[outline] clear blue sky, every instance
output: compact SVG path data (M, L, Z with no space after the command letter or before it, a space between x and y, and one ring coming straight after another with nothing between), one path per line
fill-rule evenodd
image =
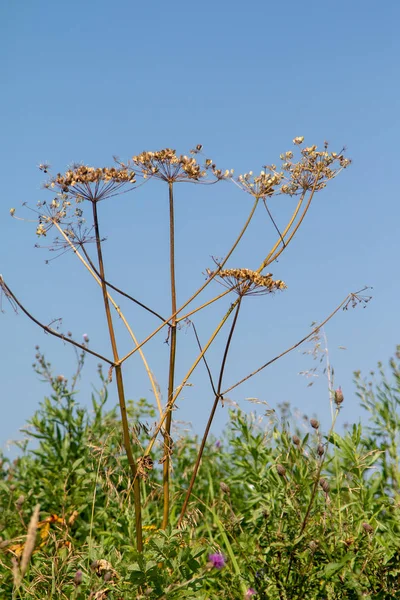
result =
M45 266L46 250L35 250L34 225L10 219L10 206L22 214L21 203L49 199L36 164L48 160L58 172L73 160L95 165L110 164L113 153L125 159L145 149L172 147L185 154L199 142L220 166L244 172L278 160L280 153L291 148L292 137L304 135L308 144L330 142L332 149L346 145L354 164L318 195L298 236L271 271L289 285L283 294L248 299L235 338L225 380L227 385L307 334L311 321L321 320L350 292L371 284L374 298L367 308L340 313L326 328L332 365L346 396L340 422L359 420L361 414L354 392L351 373L358 368L367 373L380 360L387 361L399 342L399 192L398 188L400 4L357 1L347 3L289 2L143 3L128 1L13 2L5 0L0 8L2 60L1 130L0 273L34 315L46 322L63 316L63 331L71 330L77 338L88 332L92 348L109 353L99 290L73 256L66 255ZM101 203L102 232L109 238L105 247L107 269L114 281L162 312L168 312L167 203L166 189L156 183L124 197ZM180 186L177 193L178 303L202 283L204 269L211 265L210 255L222 256L232 242L250 207L250 198L228 183L210 188ZM1 352L0 371L1 418L0 444L14 437L48 390L31 370L36 344L40 344L58 372L70 376L74 352L40 330L23 315L16 316L5 302L0 317ZM317 413L327 426L330 420L325 378L321 377L311 389L298 373L315 365L298 350L233 392L232 399L250 410L245 398L256 397L271 404L288 401L305 413ZM262 211L230 266L256 268L274 240L274 231ZM180 400L178 417L202 431L212 397L202 368ZM147 358L165 395L167 348L164 334L146 347ZM128 396L153 398L140 361L133 360L126 375ZM183 375L194 352L192 333L181 331L178 373ZM80 390L79 401L86 403L96 379L96 360L89 359ZM197 320L202 342L227 305L220 305ZM122 302L140 340L152 323ZM270 204L278 223L282 223L291 199L279 196ZM219 410L214 429L217 435L226 420L226 409ZM210 355L211 364L221 356L221 343ZM122 334L122 349L129 349L129 340ZM113 386L109 406L117 401Z

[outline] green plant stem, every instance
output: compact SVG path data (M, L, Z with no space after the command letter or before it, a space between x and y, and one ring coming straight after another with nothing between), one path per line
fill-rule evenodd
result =
M176 335L177 331L176 318L176 291L175 268L175 242L174 219L174 209L173 182L169 182L169 225L170 259L170 276L171 298L171 311L172 315L170 330L170 354L169 365L168 388L168 406L173 396L174 390L175 363L176 355ZM167 415L165 420L164 439L163 470L163 511L162 530L167 527L169 519L170 495L170 457L172 449L171 429L172 419L172 406Z
M130 441L129 429L121 364L117 364L119 360L118 352L110 308L106 284L105 283L105 277L97 210L97 202L93 201L92 203L97 252L103 297L110 339L115 363L115 371L123 434L123 441L126 453L133 478L136 531L137 548L139 552L143 552L142 525L140 488L140 481L137 475L137 467L134 458Z
M224 371L229 350L233 335L236 325L242 298L240 297L236 306L236 310L228 337L221 365L217 390L214 401L204 433L200 447L193 470L191 478L181 511L178 521L178 526L180 525L185 514L192 492L199 468L205 446L218 404L222 398L221 391Z
M311 492L311 496L307 507L305 515L301 524L300 531L297 538L300 538L305 530L312 509L319 485L320 477L325 460L327 452L327 447L324 455L319 462L318 467L316 472L314 484ZM327 437L328 443L332 435L339 412L339 409L337 408ZM290 556L287 574L286 579L286 583L288 582L290 574L293 561L294 553L292 549Z

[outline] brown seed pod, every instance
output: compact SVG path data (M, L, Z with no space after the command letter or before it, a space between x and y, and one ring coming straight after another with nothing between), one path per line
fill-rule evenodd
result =
M320 457L322 457L324 453L325 450L323 445L321 444L319 444L317 448L317 452Z
M321 487L325 493L328 493L330 488L329 485L328 481L324 478L320 478L319 483Z
M344 396L340 386L334 393L334 400L335 404L339 407L343 402L344 400Z
M299 446L301 444L301 440L300 439L297 435L293 435L292 438L293 443L297 446Z
M230 494L230 489L228 485L223 482L220 482L220 488L223 493Z
M361 524L363 528L367 533L372 533L374 531L373 527L369 524L365 522Z
M311 424L312 428L317 429L319 428L319 421L315 419L310 419L310 426Z
M278 473L281 477L285 477L286 473L286 469L281 464L277 464L276 467Z

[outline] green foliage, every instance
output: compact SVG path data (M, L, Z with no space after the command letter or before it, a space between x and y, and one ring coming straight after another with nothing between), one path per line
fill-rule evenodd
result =
M241 599L253 597L262 600L369 598L387 599L400 597L400 512L398 454L400 383L399 355L390 362L392 377L388 379L380 365L378 384L366 384L357 373L356 382L361 403L371 414L367 428L355 423L341 436L332 429L324 435L316 425L300 437L295 425L282 424L270 411L262 417L233 410L223 438L207 443L195 491L180 529L159 530L162 517L162 469L156 464L150 481L142 481L144 535L144 553L138 553L135 547L135 526L131 472L122 446L118 411L106 409L108 383L99 369L100 389L93 393L91 409L82 408L75 402L74 377L71 384L61 376L52 376L51 366L38 351L36 369L50 385L51 393L27 424L19 458L12 463L3 458L0 469L0 598L150 599ZM183 433L174 446L171 523L176 523L198 450L198 441ZM127 405L134 450L139 458L156 418L152 407L144 400ZM14 588L13 570L20 564L32 511L37 502L41 508L35 549L20 589ZM220 570L209 561L209 554L222 554L227 562Z

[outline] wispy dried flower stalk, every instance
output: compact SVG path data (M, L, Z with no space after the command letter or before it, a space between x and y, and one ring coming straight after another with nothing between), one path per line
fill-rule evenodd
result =
M28 526L27 536L23 551L19 568L14 568L14 586L18 589L25 575L35 546L37 527L39 520L40 505L38 503L34 509L33 513Z

